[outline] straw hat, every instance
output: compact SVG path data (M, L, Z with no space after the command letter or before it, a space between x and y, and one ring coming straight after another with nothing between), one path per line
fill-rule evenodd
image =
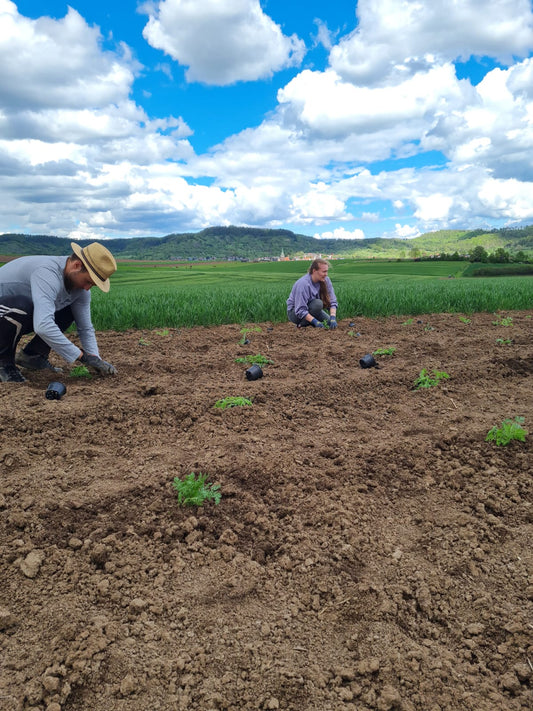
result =
M88 271L95 284L104 292L108 292L110 288L110 283L109 278L117 269L116 261L110 251L105 247L98 243L92 243L83 248L76 242L72 242L71 247L74 253L82 262Z

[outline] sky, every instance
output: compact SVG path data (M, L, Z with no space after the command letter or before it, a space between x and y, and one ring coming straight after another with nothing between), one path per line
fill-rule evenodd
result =
M407 239L439 229L483 229L533 224L533 10L531 0L304 0L150 0L146 2L98 0L0 0L0 233L44 234L79 239L162 236L173 233L196 232L208 226L235 225L291 230L308 236L346 238L393 237Z

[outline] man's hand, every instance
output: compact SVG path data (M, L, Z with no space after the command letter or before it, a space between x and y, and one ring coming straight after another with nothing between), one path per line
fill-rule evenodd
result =
M93 354L88 354L82 351L82 355L79 360L85 365L96 370L100 373L106 375L115 375L117 371L115 367L111 364L103 360L97 356Z
M320 322L315 318L313 318L310 323L311 323L312 326L316 328L324 328L324 324Z
M330 329L336 329L338 324L335 316L330 316L329 320L329 324L328 324Z

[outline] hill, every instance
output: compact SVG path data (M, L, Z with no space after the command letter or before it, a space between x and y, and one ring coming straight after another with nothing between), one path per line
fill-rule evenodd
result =
M196 233L171 234L164 237L124 238L106 240L106 244L118 259L145 260L232 259L276 258L283 254L292 257L318 253L342 257L369 258L404 258L446 253L468 254L475 246L482 246L489 252L502 248L512 253L519 251L533 252L533 225L517 229L482 230L468 231L450 230L427 233L410 240L379 238L352 240L318 239L283 229L277 230L232 226L226 227L211 227ZM60 255L70 253L70 240L53 236L14 234L0 234L0 254L7 256L17 256L35 254L47 254ZM80 245L88 244L91 240L81 240Z

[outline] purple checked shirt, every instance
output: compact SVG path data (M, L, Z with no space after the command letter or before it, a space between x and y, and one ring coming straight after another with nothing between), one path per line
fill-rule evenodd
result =
M311 300L320 298L320 282L313 282L310 274L306 274L295 282L293 286L287 302L287 310L293 310L299 319L303 319L309 313L308 309L308 305ZM337 307L337 302L332 283L328 276L325 280L329 294L331 307Z

